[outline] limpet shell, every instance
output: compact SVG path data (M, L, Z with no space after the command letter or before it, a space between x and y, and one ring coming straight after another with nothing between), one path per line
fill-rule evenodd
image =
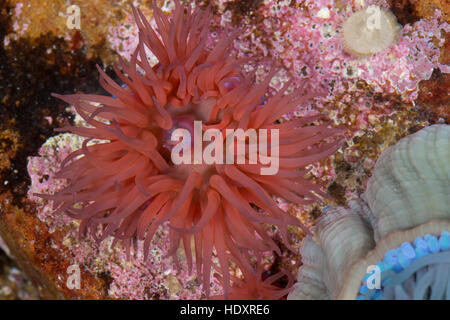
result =
M354 13L343 23L343 44L346 51L359 55L369 55L384 51L392 45L398 37L400 29L396 18L389 10L375 6L370 6Z

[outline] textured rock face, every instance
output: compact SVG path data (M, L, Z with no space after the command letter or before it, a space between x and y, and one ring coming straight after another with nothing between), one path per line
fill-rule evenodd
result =
M9 250L10 255L32 283L35 287L40 297L46 299L97 299L106 298L106 284L104 280L99 278L93 277L90 273L80 270L80 275L83 280L84 286L77 290L72 290L67 287L67 270L70 264L67 252L56 249L59 241L63 239L61 232L50 234L46 225L38 219L32 210L22 210L7 204L7 197L3 196L0 198L3 204L0 209L0 235ZM63 247L60 242L59 247Z
M49 0L7 0L0 3L0 77L9 85L0 87L0 232L21 269L26 272L44 298L106 298L112 277L116 278L115 297L157 298L167 297L167 291L178 293L181 285L174 275L155 284L157 295L147 295L149 286L135 278L127 278L131 269L130 264L116 264L108 270L90 271L85 266L94 266L98 259L86 259L95 252L74 247L83 253L86 263L81 265L82 278L87 280L81 291L69 290L66 285L67 269L73 262L73 255L66 249L73 244L65 238L67 229L54 232L53 225L39 219L35 207L25 199L30 182L26 168L28 157L36 156L42 143L53 134L53 129L62 125L65 118L73 117L55 100L50 100L50 92L77 91L89 93L98 91L96 63L107 65L113 58L113 50L125 55L133 50L133 23L130 19L130 9L124 4L116 5L117 1L79 1L84 18L81 31L66 29L66 2ZM326 84L332 94L322 107L332 119L349 127L351 131L345 153L337 156L335 161L318 164L314 172L325 181L337 177L328 190L344 204L356 191L365 190L365 183L379 154L403 136L431 124L449 122L447 89L449 76L438 68L431 57L440 56L440 64L448 64L449 41L435 15L436 7L442 11L443 20L449 22L449 6L440 0L408 1L365 1L378 4L392 3L391 8L401 25L411 24L401 43L392 54L382 54L369 63L358 63L341 53L335 29L351 9L346 8L346 1L321 0L308 1L312 11L300 6L301 0L294 5L286 5L279 1L214 1L216 37L233 24L246 28L234 48L239 56L257 55L276 57L279 63L302 78L310 69L305 63L311 60L323 66L317 74L317 83L332 79ZM290 207L292 214L311 224L320 207ZM399 78L382 77L394 64L396 69L388 74L408 74L414 77L406 86ZM434 67L435 71L430 80L421 81L418 99L412 104L410 86L431 75ZM355 71L355 64L377 68L375 73L367 72L361 78ZM147 17L153 16L145 1L137 0ZM149 275L147 267L141 264L135 274L144 277ZM300 115L314 112L314 105L299 110ZM283 82L281 77L272 87L279 88ZM187 286L194 289L198 284L191 280ZM398 57L398 63L390 63L392 55ZM284 263L292 257L286 249ZM295 241L299 243L303 235L295 234ZM408 53L408 48L413 46L419 48ZM446 44L437 36L442 34Z
M429 239L430 243L437 242L429 248L425 245L426 254L448 250L446 236L450 228L450 162L450 125L433 125L404 138L398 143L385 151L376 163L373 175L369 180L366 191L360 199L349 202L349 208L340 207L329 209L318 219L314 238L308 236L303 242L301 252L304 265L299 269L298 282L290 295L289 299L355 298L368 267L376 264L388 270L394 263L387 268L385 260L394 255L400 269L406 269L413 260L421 258L417 249L422 238ZM440 250L437 244L438 236L442 237Z

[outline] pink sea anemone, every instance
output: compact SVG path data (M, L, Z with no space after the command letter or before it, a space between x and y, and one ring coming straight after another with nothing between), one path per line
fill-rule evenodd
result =
M322 185L305 178L305 166L331 155L340 147L339 130L317 116L282 122L277 120L284 114L319 94L304 84L289 94L291 81L263 104L261 99L277 69L272 69L264 81L255 85L252 74L246 75L242 72L245 61L231 58L229 48L236 34L220 40L211 51L205 47L209 31L210 12L183 6L178 1L170 19L153 3L154 16L157 26L155 31L139 10L132 8L139 31L139 43L128 64L122 58L114 70L125 86L117 84L99 68L101 85L114 97L91 94L53 95L72 105L89 126L75 127L68 124L62 129L87 138L80 149L74 152L65 159L56 177L69 180L69 186L54 195L40 195L54 201L56 213L63 212L80 221L80 236L89 234L99 241L112 236L130 251L135 239L143 240L146 255L153 236L160 225L168 221L170 228L170 253L177 264L176 250L183 244L189 269L195 265L207 297L209 293L211 271L214 267L213 258L217 256L225 297L229 297L231 279L229 267L231 261L252 281L259 279L251 257L255 252L274 251L280 253L280 249L265 231L265 224L275 225L288 246L288 224L305 228L298 220L280 209L272 198L272 194L298 204L308 204L327 196L321 189ZM169 156L174 143L168 139L175 128L192 128L194 120L203 120L203 131L209 128L226 129L279 129L279 169L276 175L261 175L260 170L268 166L260 161L255 164L189 164L175 165ZM148 63L146 48L152 51L159 61L154 67ZM99 144L88 144L92 139L102 139Z

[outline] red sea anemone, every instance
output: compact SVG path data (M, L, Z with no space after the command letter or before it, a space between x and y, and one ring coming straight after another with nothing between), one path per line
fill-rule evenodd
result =
M295 280L291 273L286 271L281 271L266 277L264 277L265 272L265 267L262 263L262 257L256 255L256 273L248 269L242 269L243 279L235 277L232 277L233 286L230 291L228 298L232 300L278 300L289 294L295 281ZM284 278L287 279L287 283L282 288L275 283ZM223 299L225 296L215 296L211 299ZM223 277L216 275L219 281L223 284Z
M288 246L288 225L303 226L297 219L282 211L273 200L272 194L296 203L309 204L326 195L321 190L321 186L306 179L304 167L334 153L340 147L340 139L335 137L340 131L327 122L317 125L311 125L320 120L318 116L279 122L281 116L315 96L317 92L306 86L287 94L291 81L263 104L261 99L276 72L274 68L262 83L254 85L251 77L242 73L244 60L236 60L229 55L229 47L235 35L222 39L209 51L205 46L209 32L210 12L198 9L192 10L176 2L176 8L169 19L153 2L153 10L157 28L153 29L140 11L132 8L139 31L139 43L128 64L121 59L115 71L125 86L117 84L99 68L101 85L113 96L86 94L54 95L72 105L89 126L81 127L67 126L61 129L87 138L82 147L66 158L57 177L69 180L69 186L54 195L40 195L54 201L58 212L63 212L80 221L80 235L90 234L99 241L111 235L129 251L134 239L144 240L145 255L156 229L166 222L170 227L170 253L177 264L176 250L183 244L189 269L194 263L208 297L214 256L218 260L225 296L228 297L231 280L229 265L231 261L253 279L258 279L251 257L255 252L274 251L280 253L278 246L265 231L265 223L275 225ZM175 128L192 128L195 120L203 121L203 129L216 128L223 132L227 129L279 129L279 171L274 175L261 175L260 170L268 166L260 161L255 164L173 164L170 155L173 144L168 138ZM160 62L152 67L147 60L146 48L150 49ZM93 139L101 139L100 143L88 144ZM244 156L249 157L248 144Z

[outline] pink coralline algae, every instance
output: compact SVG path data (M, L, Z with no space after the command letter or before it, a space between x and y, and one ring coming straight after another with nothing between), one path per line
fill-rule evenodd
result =
M266 1L257 11L264 19L256 25L249 21L243 21L243 29L234 43L233 53L237 58L259 56L263 67L266 57L275 58L285 70L271 80L270 86L275 91L280 89L290 76L298 80L306 79L324 92L323 96L314 99L312 103L299 106L296 111L285 116L286 118L315 115L320 112L328 113L337 123L344 123L355 132L363 130L371 125L373 117L396 112L390 101L375 98L375 94L383 96L398 96L402 102L413 105L418 93L419 82L430 78L434 68L439 68L444 73L450 72L450 67L439 63L440 49L444 43L443 33L450 31L450 25L444 21L438 10L431 19L423 19L403 27L396 43L386 51L368 57L362 58L346 53L343 48L341 30L343 22L354 12L363 7L355 1L316 0L303 0L292 6L289 1ZM93 239L77 239L77 224L65 216L51 217L52 203L32 196L33 193L52 193L64 187L64 183L53 178L63 158L72 151L78 149L82 144L72 135L59 135L54 141L46 143L41 149L39 157L30 158L28 168L32 181L29 197L38 203L39 218L47 223L51 229L66 227L69 231L65 242L72 254L71 261L84 265L96 275L107 271L112 280L109 290L110 297L131 299L166 298L196 299L204 298L199 281L195 276L187 274L187 265L180 252L182 269L178 274L169 258L165 258L170 246L164 240L169 228L165 225L161 226L152 244L149 260L144 261L138 250L137 257L131 262L127 259L125 250L118 246L110 249L110 242L106 241L97 246ZM109 36L110 46L128 60L138 41L137 31L129 15L129 24L111 27ZM232 12L226 10L225 1L216 1L218 13L214 17L209 41L213 42L223 34L228 34L235 30L231 25ZM323 178L332 178L334 169L327 162L313 167L311 174ZM210 296L219 296L223 294L219 280L213 279ZM369 0L364 5L377 5L388 9L387 2ZM257 71L257 80L263 79L267 73L267 67ZM290 205L277 197L278 205L286 211ZM150 64L156 64L156 58L150 56ZM350 108L351 115L344 114L346 107ZM367 86L374 94L367 95Z
M352 1L337 2L333 0L300 1L298 7L290 6L288 1L277 3L271 0L260 10L265 20L258 26L249 25L247 32L243 32L235 46L240 55L253 54L276 57L287 70L291 70L295 78L307 78L318 86L326 86L329 90L329 94L312 102L310 106L301 106L296 113L303 115L322 110L339 118L341 110L329 110L330 102L337 98L344 104L350 103L354 105L354 114L358 113L357 127L362 128L367 126L368 116L375 105L387 113L391 111L381 102L374 101L372 97L367 97L358 84L361 80L367 83L375 94L386 95L396 94L406 103L412 103L417 98L419 82L430 78L434 68L440 68L442 72L449 72L449 67L439 63L440 49L444 45L443 31L448 32L450 28L449 24L444 22L440 11L436 11L433 18L420 20L411 25L405 25L401 31L397 43L387 50L363 59L346 53L343 47L341 30L343 23L352 13L363 8ZM364 6L377 5L388 9L385 1L368 1ZM254 37L255 32L264 33L265 37ZM281 79L275 86L280 87L285 79ZM269 40L270 46L265 45Z
M143 241L138 241L136 253L132 260L127 255L126 250L119 246L111 247L112 241L107 241L97 244L92 237L78 238L78 223L65 215L53 216L53 201L48 201L32 195L36 193L52 193L62 189L67 183L63 180L53 178L64 158L73 151L81 147L82 141L78 136L71 134L61 134L49 139L41 148L38 156L29 158L28 170L32 183L28 195L29 199L37 203L37 210L39 219L48 225L50 232L63 229L67 231L63 243L69 250L71 255L67 257L71 264L76 264L84 267L94 274L107 274L111 279L107 295L112 298L121 299L198 299L206 298L196 276L188 274L186 262L183 252L179 250L178 255L181 265L180 270L176 270L170 258L166 257L170 249L167 237L169 229L167 224L160 226L150 247L150 252L148 260L144 260L142 253ZM214 279L211 283L211 295L222 295L222 289L218 280Z
M421 20L412 25L405 25L397 43L389 50L365 59L356 59L356 57L345 54L342 47L342 40L339 32L343 22L358 7L348 7L340 13L334 8L335 4L333 0L326 0L322 1L311 1L315 7L310 9L312 16L308 19L304 14L300 15L296 12L290 16L294 25L290 27L286 37L297 41L299 46L309 47L307 57L298 52L294 59L290 58L291 46L287 45L288 51L282 54L282 59L288 66L290 61L297 71L301 65L318 67L314 73L319 83L324 83L326 78L330 84L333 80L344 82L359 79L363 80L374 87L375 91L389 93L394 90L407 101L413 101L417 96L419 81L429 79L434 68L440 66L438 60L440 53L439 49L445 43L440 31L450 31L449 25L443 21L441 13L437 11L431 20ZM329 8L329 18L323 17L319 13L324 7ZM311 38L305 39L304 34L309 34ZM434 38L438 41L436 46L433 42Z
M450 31L450 25L443 20L441 12L437 10L432 18L419 20L413 24L404 25L395 44L385 51L371 56L362 58L345 52L342 39L342 27L344 22L352 13L370 5L374 5L389 9L387 2L374 0L365 1L303 0L294 5L289 1L265 1L263 6L258 9L258 14L263 17L262 21L256 24L249 20L243 19L238 39L234 43L234 54L238 57L259 56L261 61L261 67L256 73L260 81L268 73L267 68L263 68L267 57L275 58L285 70L271 80L272 90L279 90L290 76L297 80L306 79L312 84L328 93L314 99L308 104L299 106L296 111L285 115L288 118L299 116L311 116L323 111L337 121L346 125L356 131L370 127L370 117L396 112L392 104L382 99L376 99L377 96L397 96L399 100L413 107L419 91L418 85L420 81L429 79L434 69L438 68L444 73L450 72L450 66L439 63L440 49L445 43L444 33ZM137 40L137 31L126 24L110 28L109 40L113 48L126 57L130 57L133 45ZM218 12L213 23L210 42L236 29L231 24L232 12L226 9L227 1L216 1ZM367 88L361 85L366 84L372 95L367 95Z
M62 216L54 217L52 214L53 210L47 201L33 195L35 193L47 192L51 190L58 190L66 185L66 181L53 179L54 174L59 170L59 164L71 153L73 148L81 144L81 139L64 134L48 139L39 151L39 156L29 158L27 168L31 181L31 186L28 192L28 198L37 204L38 208L37 214L40 220L48 223L50 227L50 232L52 232L57 228L71 223L72 219L66 216Z

